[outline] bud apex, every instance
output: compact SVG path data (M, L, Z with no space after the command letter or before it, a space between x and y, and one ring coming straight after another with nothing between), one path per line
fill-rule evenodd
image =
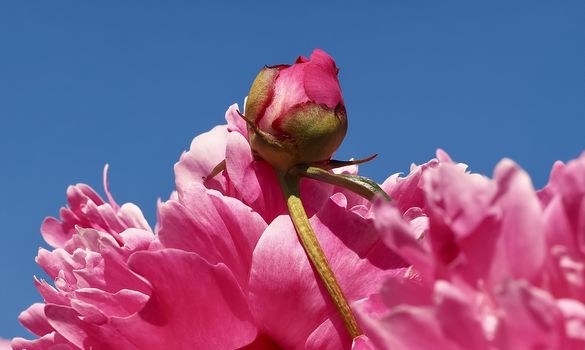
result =
M310 60L300 56L294 65L282 65L262 68L251 88L245 107L245 116L250 125L250 141L252 149L262 158L277 168L285 171L296 165L328 160L341 143L347 130L347 117L337 76L338 70L333 59L322 50L316 49L312 54Z

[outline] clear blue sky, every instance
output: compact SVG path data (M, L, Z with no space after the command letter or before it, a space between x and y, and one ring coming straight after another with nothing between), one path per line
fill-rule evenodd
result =
M378 152L381 156L361 171L379 181L393 173L407 170L411 162L421 163L433 157L437 146L446 149L455 159L469 164L472 170L491 175L494 166L501 157L511 157L529 171L538 187L544 185L552 162L577 157L585 147L585 1L567 1L270 1L98 1L0 1L0 263L0 336L9 337L28 334L15 320L19 312L39 299L31 278L41 270L34 263L37 247L43 245L38 228L45 215L56 215L65 201L65 189L70 183L85 182L101 190L101 171L104 163L111 163L110 184L118 202L131 201L141 206L153 224L156 198L166 198L173 188L173 165L194 136L223 122L224 111L231 103L241 102L262 65L292 62L298 54L308 55L316 46L326 50L337 60L350 122L349 132L337 158L362 157Z

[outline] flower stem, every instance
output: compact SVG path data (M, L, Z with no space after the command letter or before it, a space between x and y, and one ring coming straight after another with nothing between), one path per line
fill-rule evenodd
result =
M300 197L299 185L300 177L290 174L284 174L279 172L279 181L288 206L289 212L300 241L313 266L314 266L326 288L343 320L346 328L352 339L357 337L363 333L358 325L355 317L344 295L314 232L309 221Z

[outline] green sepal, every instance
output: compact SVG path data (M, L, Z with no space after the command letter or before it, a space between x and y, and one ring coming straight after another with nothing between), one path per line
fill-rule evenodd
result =
M330 170L342 167L361 164L368 162L372 160L378 156L378 154L373 154L373 155L366 158L354 160L346 161L336 160L332 159L322 164L313 164L316 166L323 169Z
M292 168L290 172L296 175L313 179L327 183L347 189L369 200L373 200L375 196L380 195L387 200L391 202L391 199L387 193L374 181L368 178L359 175L343 174L335 174L316 166L300 166Z

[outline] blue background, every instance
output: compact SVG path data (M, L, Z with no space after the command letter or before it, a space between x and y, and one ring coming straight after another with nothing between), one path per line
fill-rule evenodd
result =
M140 205L153 225L156 198L166 198L173 188L173 165L194 136L224 122L224 111L233 102L242 102L255 75L264 64L290 63L300 54L309 55L314 47L324 48L336 59L350 120L349 133L336 158L363 157L379 151L381 157L361 168L363 173L380 181L394 172L407 171L411 162L421 163L433 157L437 146L446 149L454 159L468 163L473 171L490 175L499 158L512 157L531 174L538 188L546 182L552 162L577 157L585 147L585 1L378 1L285 2L272 0L259 2L49 1L2 1L0 12L0 337L28 335L15 319L20 311L39 298L31 279L41 271L33 262L38 246L44 246L38 228L45 215L55 215L65 202L66 185L85 181L103 193L100 177L104 163L110 163L110 186L119 203L130 201Z

